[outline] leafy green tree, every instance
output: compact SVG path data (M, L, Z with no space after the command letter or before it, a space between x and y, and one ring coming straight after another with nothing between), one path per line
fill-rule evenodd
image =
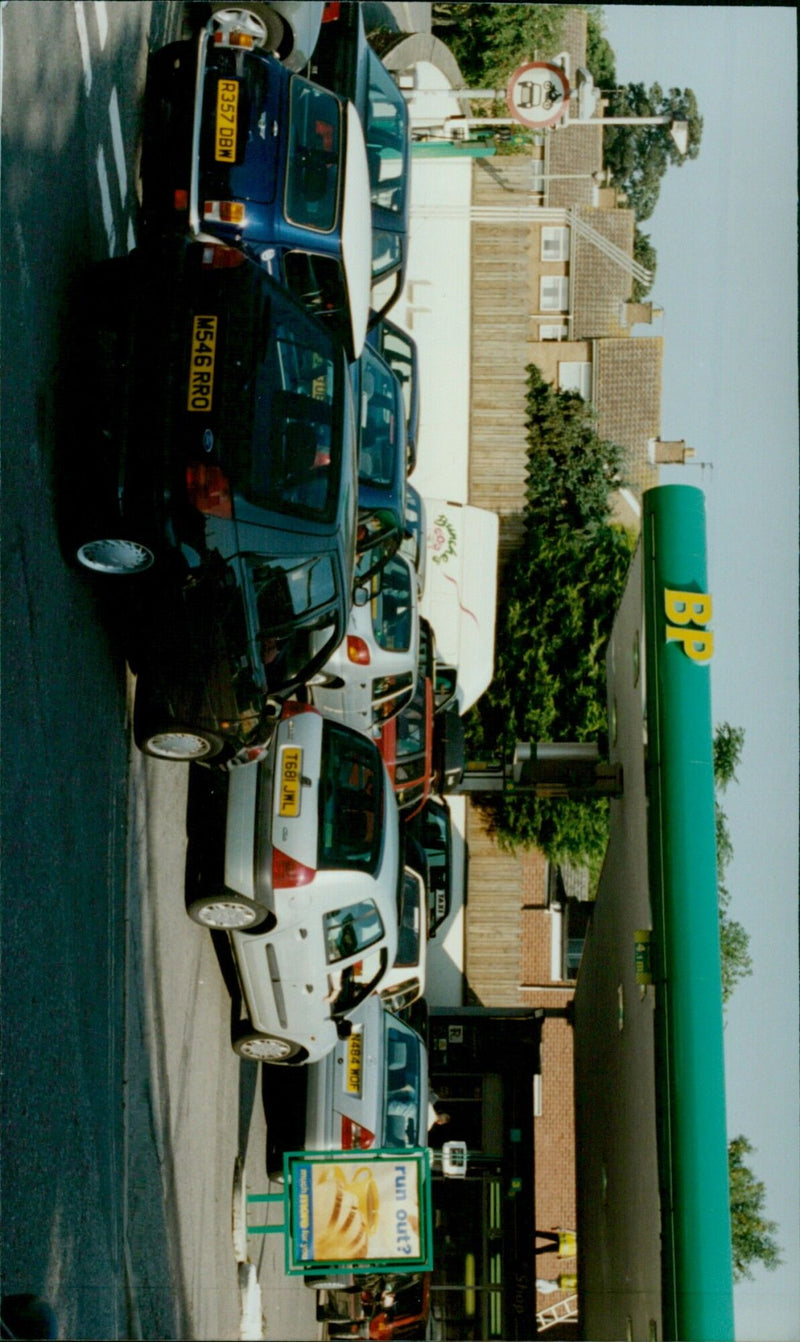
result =
M631 296L634 302L640 302L651 292L657 271L657 252L651 241L650 236L644 233L636 226L634 232L634 238L633 253L634 259L650 271L651 277L650 281L646 284L637 279L633 279Z
M504 87L509 76L520 63L533 58L534 50L547 55L556 53L562 44L562 39L565 7L557 4L434 3L432 7L432 32L450 47L470 87Z
M629 565L632 543L626 532L609 523L609 490L621 481L622 449L597 437L590 407L575 393L557 392L532 365L528 370L528 477L525 544L507 564L501 583L502 600L498 610L493 682L466 720L469 757L474 760L510 759L517 741L570 740L600 740L607 732L604 652ZM500 844L506 848L538 846L552 858L588 859L603 851L607 837L607 802L595 799L562 801L511 788L502 794L487 794L480 806Z
M769 1271L775 1270L782 1262L780 1248L775 1238L779 1226L764 1217L765 1185L755 1178L751 1170L745 1163L745 1157L754 1154L754 1148L744 1136L740 1135L730 1140L728 1150L733 1266L734 1281L753 1277L751 1266L758 1262Z
M617 83L615 60L615 54L605 34L605 25L602 6L596 5L586 5L587 17L587 66L592 76L596 88L609 89L615 87Z
M604 132L604 164L609 169L618 188L625 192L628 202L640 222L651 216L657 202L663 177L671 164L681 165L688 159L695 159L699 154L703 125L693 90L673 88L664 93L660 85L654 83L648 91L642 83L631 83L610 93L606 116L669 116L672 120L688 122L688 139L687 152L682 154L672 138L668 124L654 125L608 126Z
M716 794L715 810L722 987L723 1003L727 1003L736 985L744 978L752 973L752 960L749 950L749 936L741 923L729 915L730 895L725 882L725 872L733 856L733 848L725 814L719 802L719 795L732 782L736 782L736 770L741 760L745 736L743 729L733 727L726 722L718 725L715 731L713 743L713 763Z
M745 734L743 729L733 727L725 721L716 727L713 743L713 766L715 783L718 790L724 791L731 782L737 782L736 770L739 766L744 745Z

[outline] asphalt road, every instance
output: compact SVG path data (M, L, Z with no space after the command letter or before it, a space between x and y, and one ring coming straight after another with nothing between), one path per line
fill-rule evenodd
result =
M70 388L64 385L80 275L87 262L125 253L135 243L138 143L147 49L183 32L184 6L174 4L37 2L2 5L2 571L2 886L0 897L2 1092L0 1267L3 1293L37 1291L53 1305L64 1337L226 1338L240 1336L240 1300L231 1226L234 1163L244 1159L251 1191L264 1191L265 1120L258 1067L238 1060L230 1048L231 992L211 937L185 917L186 767L144 760L130 744L131 676L122 653L126 606L119 589L95 587L64 561L58 530L71 491L81 488L80 424L69 420ZM317 1337L314 1293L282 1276L282 1236L251 1238L270 1336Z

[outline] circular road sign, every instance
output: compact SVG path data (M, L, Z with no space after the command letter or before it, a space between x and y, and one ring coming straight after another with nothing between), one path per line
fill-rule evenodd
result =
M538 130L553 125L561 118L567 106L570 95L569 81L563 69L558 66L541 62L529 62L518 67L512 75L507 88L506 97L508 108L512 116L524 125Z

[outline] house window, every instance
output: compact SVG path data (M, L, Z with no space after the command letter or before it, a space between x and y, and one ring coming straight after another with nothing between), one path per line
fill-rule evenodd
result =
M548 340L565 340L568 336L568 328L566 325L554 324L540 324L539 329L539 339L543 341Z
M587 402L591 400L592 390L592 365L588 362L565 362L558 363L558 386L560 391L575 391Z
M567 311L569 306L569 279L565 276L542 276L540 282L540 306L542 311Z
M541 260L546 261L565 261L569 259L570 247L570 231L567 227L543 227L541 231Z

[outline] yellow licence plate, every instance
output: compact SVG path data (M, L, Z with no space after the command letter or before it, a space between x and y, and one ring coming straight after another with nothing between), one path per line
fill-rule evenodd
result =
M362 1056L362 1035L360 1031L355 1031L348 1037L346 1079L346 1092L353 1094L359 1094L361 1090Z
M215 160L227 163L235 162L236 151L239 85L236 80L220 80L217 87L216 126L215 124Z
M281 760L280 794L279 801L279 816L284 817L296 817L300 811L300 797L302 754L302 747L285 747L282 753Z
M212 407L215 357L216 351L218 318L214 315L196 315L193 320L190 361L188 398L187 403L188 411L208 413Z

